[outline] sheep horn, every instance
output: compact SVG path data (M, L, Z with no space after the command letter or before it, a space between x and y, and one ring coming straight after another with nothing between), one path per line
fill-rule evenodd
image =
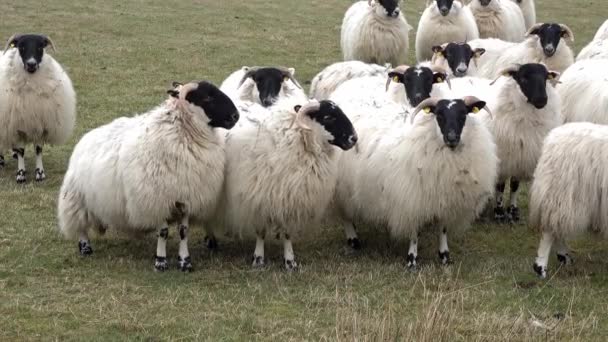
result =
M541 27L545 23L537 23L531 27L530 28L526 33L525 36L528 37L532 35L532 31L533 32Z
M494 85L497 80L501 77L512 72L514 72L518 71L521 66L520 64L517 64L515 65L501 70L498 75L490 84L490 86Z
M411 123L413 123L416 116L423 108L430 106L436 106L437 102L441 99L434 97L430 98L428 98L424 100L417 106L412 114L411 121Z
M292 72L287 68L283 67L279 67L276 69L279 69L282 73L283 71L284 76L288 77L298 88L302 89L301 85L297 81L293 76Z
M574 42L574 36L573 32L567 25L563 24L559 24L559 25L564 32L565 30L569 37L569 40L572 42Z
M12 41L20 37L20 35L18 34L13 34L8 40L5 46L3 55L4 54L6 53Z
M478 98L474 96L467 96L462 99L467 107L473 104L474 103L483 101ZM493 119L493 115L486 103L486 104L482 109L486 111L490 116L491 119Z
M48 36L44 36L47 41L47 43L51 48L54 51L52 52L56 52L56 49L54 45L52 40Z
M409 67L408 65L400 65L390 70L389 69L387 73L395 72L403 74ZM388 77L387 80L385 87L385 92L388 91L388 88L392 79L391 77Z
M303 118L308 112L316 110L319 110L320 106L320 102L316 100L312 100L302 106L300 106L299 110L296 110L296 117L295 115L294 121L291 126L293 126L293 124L297 124L300 127L305 130L311 130L310 126L303 122Z
M259 67L250 67L252 68L248 68L241 80L240 80L237 88L239 88L242 86L246 79L251 77L261 68Z

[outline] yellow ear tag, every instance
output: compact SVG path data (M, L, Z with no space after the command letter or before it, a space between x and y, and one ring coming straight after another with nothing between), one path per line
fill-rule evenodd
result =
M437 52L437 56L439 57L443 57L443 53L441 52Z
M472 110L473 113L477 113L481 110L477 107L473 107Z
M554 78L554 76L550 74L548 74L548 78L549 80L553 80Z
M398 76L394 76L392 80L395 82L399 82L399 77Z
M429 114L431 112L431 108L430 107L426 107L422 110L427 114Z
M13 44L12 42L10 45L10 48L14 48L15 46L14 42Z
M438 78L437 79L437 83L442 83L443 81L444 80L440 77Z

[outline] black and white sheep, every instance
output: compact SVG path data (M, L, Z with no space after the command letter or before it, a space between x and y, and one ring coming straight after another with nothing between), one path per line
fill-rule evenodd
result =
M433 50L432 65L437 65L449 71L451 76L452 75L456 77L471 76L477 75L477 61L486 51L482 48L473 49L467 42L461 43L451 42L444 44L435 46L431 49Z

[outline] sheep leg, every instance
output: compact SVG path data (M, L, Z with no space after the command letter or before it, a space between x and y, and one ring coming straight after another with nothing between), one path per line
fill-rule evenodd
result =
M503 201L503 196L505 188L505 181L498 183L495 188L496 191L495 196L495 200L494 217L495 221L501 222L505 220L505 213Z
M17 159L18 163L18 169L16 175L16 182L19 183L25 183L26 181L26 174L24 157L25 151L24 147L16 147L18 148L13 148L13 158Z
M166 243L168 238L168 234L169 228L166 222L159 230L157 244L157 248L155 260L155 270L160 272L164 271L168 269L168 265L166 249Z
M534 271L540 276L538 277L545 278L547 274L547 266L550 252L552 243L554 239L552 234L548 232L544 232L541 239L538 250L536 260L533 266Z
M409 271L416 271L417 269L417 263L418 259L417 254L417 237L415 238L411 238L407 257L406 259L407 263L407 267Z
M204 242L208 250L214 251L218 249L218 243L214 233L208 231L204 238Z
M88 233L86 229L82 229L80 232L79 239L78 248L79 246L79 252L81 256L87 256L92 254L93 252L90 241L88 235Z
M519 187L520 183L518 179L514 177L511 177L510 182L510 205L507 211L507 215L511 222L518 222L520 218L520 214L519 209L517 205L517 201L519 192Z
M447 233L447 229L443 228L440 233L439 240L439 258L442 265L447 265L451 263L450 255L448 245Z
M293 250L292 243L288 234L284 234L284 263L287 271L292 272L292 271L296 271L298 269L298 265L295 260L295 256Z
M574 258L570 255L570 251L563 238L556 238L555 241L557 258L559 262L563 265L569 265L573 263L574 262Z
M265 240L264 242L265 234L263 233L258 233L256 239L256 245L254 253L252 259L252 266L255 268L259 268L264 267L265 263L264 256L264 246Z
M35 179L37 182L42 181L47 178L46 177L42 160L42 146L38 145L35 146L36 160Z
M359 239L357 234L355 225L351 222L347 222L344 226L345 236L346 234L347 240L347 244L354 250L360 250L361 248L361 243Z
M180 238L178 260L178 268L183 272L191 272L193 268L191 261L191 258L189 254L187 232L188 234L188 217L184 217L181 222L178 226L178 230Z

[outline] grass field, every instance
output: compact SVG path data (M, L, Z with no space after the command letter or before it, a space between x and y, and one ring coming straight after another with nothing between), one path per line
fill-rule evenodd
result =
M28 147L27 158L30 179L24 186L14 183L15 162L0 172L0 340L345 340L485 341L508 340L607 340L608 332L608 243L589 238L571 242L577 260L574 266L554 272L543 282L534 277L531 267L539 238L524 226L477 224L463 236L450 238L454 264L446 268L436 265L436 235L424 235L421 239L422 270L414 274L405 272L403 259L405 247L364 229L361 235L367 245L359 256L348 255L341 229L326 227L319 237L309 237L294 245L302 270L292 275L282 271L279 245L268 247L270 266L259 272L249 266L254 243L221 239L219 252L211 253L202 247L202 233L196 233L191 244L196 272L185 275L173 269L163 274L153 272L154 235L138 242L111 235L92 240L95 253L91 258L78 257L76 241L65 241L57 235L55 215L56 198L72 147L85 132L119 116L145 111L161 102L169 82L206 78L218 84L231 71L243 65L294 65L298 79L303 83L328 64L340 60L339 29L343 13L351 2L344 0L304 0L142 1L7 0L0 2L0 38L6 39L15 32L42 32L51 36L59 49L55 56L69 71L79 96L77 129L69 145L48 148L45 161L48 179L42 184L32 183L33 151ZM540 21L559 21L570 25L576 36L576 52L589 40L608 14L606 0L539 0L537 4ZM415 27L425 0L415 0L404 3L408 21ZM169 256L177 255L176 232L170 231ZM553 257L549 267L556 271L557 263Z

